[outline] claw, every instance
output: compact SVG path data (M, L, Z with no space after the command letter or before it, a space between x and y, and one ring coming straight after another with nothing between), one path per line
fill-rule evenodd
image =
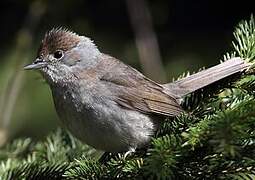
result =
M124 160L129 156L133 154L136 150L135 148L130 148L130 150L125 153L123 159L124 157Z

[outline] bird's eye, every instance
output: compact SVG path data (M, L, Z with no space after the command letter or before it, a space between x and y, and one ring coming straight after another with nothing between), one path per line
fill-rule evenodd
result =
M53 54L54 58L59 59L61 59L64 55L63 51L59 50L58 50Z

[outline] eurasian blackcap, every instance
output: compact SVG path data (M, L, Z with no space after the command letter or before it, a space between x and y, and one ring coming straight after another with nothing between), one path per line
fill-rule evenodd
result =
M36 60L31 64L26 66L25 69L35 69L40 71L50 86L56 109L60 119L70 132L79 139L97 149L112 152L131 151L148 143L155 132L160 122L166 117L176 116L180 115L183 111L180 105L180 101L184 96L219 80L235 73L240 72L248 68L250 65L240 58L233 58L213 67L171 83L165 84L159 84L148 78L133 68L114 58L99 51L96 45L88 38L66 30L60 29L53 29L47 33L41 43Z

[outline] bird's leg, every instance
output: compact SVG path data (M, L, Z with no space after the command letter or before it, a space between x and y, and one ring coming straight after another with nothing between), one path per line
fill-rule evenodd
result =
M104 164L112 158L113 156L118 155L120 158L123 154L123 158L124 160L129 156L131 156L134 152L135 154L136 148L130 148L128 151L121 155L122 154L118 153L104 152L103 154L99 159L98 161L103 164Z
M134 153L135 153L136 149L137 148L130 148L129 151L126 152L123 157L125 161L126 158Z

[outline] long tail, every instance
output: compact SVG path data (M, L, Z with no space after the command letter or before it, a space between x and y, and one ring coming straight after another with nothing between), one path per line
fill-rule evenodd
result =
M250 64L246 62L242 59L238 57L236 57L228 60L220 64L194 74L177 81L171 83L165 84L163 86L170 90L174 94L179 95L177 96L182 97L197 90L202 88L222 79L239 72L241 72L245 70L250 67Z

